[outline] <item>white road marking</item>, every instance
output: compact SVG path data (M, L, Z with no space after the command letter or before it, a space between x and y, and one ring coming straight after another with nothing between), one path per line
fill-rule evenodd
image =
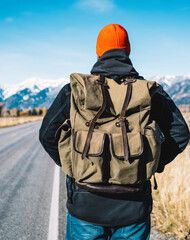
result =
M59 191L60 173L60 169L56 164L54 174L53 190L52 193L51 205L49 221L48 239L49 240L57 240L58 238L58 227L59 209Z

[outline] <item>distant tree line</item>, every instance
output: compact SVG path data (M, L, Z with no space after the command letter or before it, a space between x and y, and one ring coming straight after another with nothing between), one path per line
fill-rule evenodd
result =
M47 109L43 107L42 108L38 107L28 110L23 110L25 111L21 110L17 110L17 114L18 118L20 116L36 116L45 115L47 111Z
M40 115L44 116L46 114L47 110L45 107L36 107L32 109L28 110L24 110L15 108L9 109L5 109L3 108L4 104L2 103L0 103L0 117L14 117L31 116L40 116Z
M41 109L37 112L38 111L34 108L33 110L29 110L28 113L29 117L30 116L42 115L43 113L43 112Z

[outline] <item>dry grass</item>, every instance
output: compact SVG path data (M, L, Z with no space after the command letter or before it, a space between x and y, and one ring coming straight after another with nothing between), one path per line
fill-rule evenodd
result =
M183 116L185 119L189 127L190 130L190 113L189 112L185 112L184 111Z
M154 205L152 219L153 217L153 224L161 231L168 234L175 234L178 238L176 239L190 239L190 183L189 185L190 177L190 143L185 151L179 155L176 159L165 168L164 173L158 174L157 173L156 177L158 184L158 190L153 190Z
M0 128L4 127L8 127L16 125L25 123L35 121L42 120L43 118L43 116L28 116L24 117L1 117L0 120Z
M173 162L166 166L164 172L156 175L156 177L158 184L158 190L153 190L153 195L154 203L153 212L152 216L153 222L157 229L164 233L175 235L177 236L177 239L183 240L185 239L190 240L190 183L190 142L184 152L177 156L177 157ZM182 113L189 127L190 129L190 113Z

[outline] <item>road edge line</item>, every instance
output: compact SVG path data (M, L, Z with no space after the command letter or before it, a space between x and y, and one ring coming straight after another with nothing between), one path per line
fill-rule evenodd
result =
M59 193L60 175L60 169L56 164L55 166L54 177L53 184L52 197L51 202L51 206L49 220L48 238L48 240L57 240L58 238L58 228L59 210Z

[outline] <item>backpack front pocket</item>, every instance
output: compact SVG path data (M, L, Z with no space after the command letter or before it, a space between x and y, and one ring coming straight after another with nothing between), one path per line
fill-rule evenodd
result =
M74 178L75 178L77 182L84 183L100 183L105 181L106 179L105 169L106 165L105 150L104 148L106 139L106 133L94 132L93 133L87 155L83 160L82 158L82 154L87 136L88 132L86 131L78 131L74 133L73 146L73 168Z
M124 151L122 134L120 133L113 133L115 134L110 134L110 143L111 141L110 147L111 157L110 168L110 173L111 177L109 181L110 183L119 184L137 184L144 180L145 172L145 167L144 162L142 157L144 149L143 137L142 137L141 133L127 133L128 150L129 156L129 160L125 161L124 158Z

